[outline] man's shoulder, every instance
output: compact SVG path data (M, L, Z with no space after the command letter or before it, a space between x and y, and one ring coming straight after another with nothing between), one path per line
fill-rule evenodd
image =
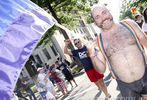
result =
M136 28L137 30L139 26L138 25L134 20L130 19L125 19L119 22L122 23L123 23L130 27L135 29Z
M124 19L119 22L122 23L126 22L131 24L132 22L132 24L136 23L134 20L130 19Z

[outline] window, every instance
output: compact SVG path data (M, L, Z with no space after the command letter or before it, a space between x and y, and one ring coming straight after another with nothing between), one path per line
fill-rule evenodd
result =
M44 47L43 52L47 58L47 59L51 59L51 57L46 48L45 49Z
M57 53L57 52L53 46L50 46L55 56L59 55Z
M39 56L40 55L35 55L36 58L39 64L42 64L42 62Z

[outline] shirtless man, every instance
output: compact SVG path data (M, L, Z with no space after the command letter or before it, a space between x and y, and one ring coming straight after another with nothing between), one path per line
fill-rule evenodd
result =
M135 39L131 33L126 27L119 23L114 23L112 15L106 7L102 6L95 5L92 9L92 13L91 13L96 25L100 28L101 28L101 38L103 46L103 50L105 51L105 57L104 54L101 50L100 54L103 54L99 57L96 57L94 51L93 53L93 49L89 49L89 53L94 65L98 66L96 67L99 72L104 73L106 68L105 66L106 66L105 60L106 60L110 63L113 74L116 78L116 80L120 89L120 91L123 97L128 97L135 98L135 100L137 100L141 97L146 98L147 100L147 69L145 65L144 56L137 45ZM147 45L147 39L144 35L144 34L140 29L139 27L135 22L131 20L127 20L128 23L135 29L137 38L139 39L141 45L143 45L146 49ZM106 59L101 60L99 59L101 58L105 58ZM107 55L107 60L106 58Z

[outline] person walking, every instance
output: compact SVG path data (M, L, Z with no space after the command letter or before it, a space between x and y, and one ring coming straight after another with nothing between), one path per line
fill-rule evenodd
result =
M51 77L55 82L56 83L58 88L63 94L65 96L68 92L67 86L64 79L64 76L61 71L60 73L60 70L56 69L55 64L53 64L50 69L52 70L49 72L49 73Z
M43 100L48 100L46 99L50 97L47 97L47 94L49 94L51 98L49 99L55 99L56 92L54 88L54 86L50 80L49 79L48 71L46 75L45 72L45 71L43 67L41 68L39 68L37 69L38 73L37 81L38 87L38 91L39 91L41 95ZM51 93L48 93L49 92Z
M16 92L16 95L20 98L25 99L23 100L28 100L24 95L23 97L22 90L23 90L22 87L22 80L19 78L18 78L14 92L15 94Z
M140 26L138 27L142 28L142 25L144 21L143 20L142 15L138 14L136 15L135 16L135 22Z
M94 65L93 65L91 60L88 54L88 50L86 46L81 43L80 39L75 39L73 40L74 44L77 48L76 50L72 50L72 51L68 49L69 44L71 44L71 40L68 39L66 40L65 41L64 53L70 55L68 56L73 56L75 58L79 59L79 60L83 65L86 73L91 82L94 82L97 87L102 91L103 91L106 97L106 98L110 98L112 96L108 93L107 88L105 84L103 79L104 75L99 73L99 72L94 69Z
M29 86L28 82L25 80L21 80L21 85L24 90L25 90L28 95L30 99L31 100L37 100L37 99L34 93L30 87ZM33 97L33 98L32 99L32 97Z
M73 81L74 82L76 86L78 86L70 70L68 64L67 66L64 62L58 61L55 62L55 63L58 69L60 69L64 75L66 80L70 83L71 87L73 87L73 85L71 81Z

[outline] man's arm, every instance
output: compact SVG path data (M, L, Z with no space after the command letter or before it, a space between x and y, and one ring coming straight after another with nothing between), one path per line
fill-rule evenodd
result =
M98 49L97 53L94 52L96 52L95 49L95 44L93 45L89 48L88 49L89 55L92 61L93 65L94 68L100 73L104 73L106 69L106 62L103 55L102 54Z
M72 54L72 53L68 48L68 47L71 42L68 38L67 40L63 41L65 42L64 53L69 55L70 57Z
M147 36L146 38L145 34L141 29L135 22L131 20L127 20L128 23L133 27L135 32L136 32L136 36L137 36L142 46L143 45L146 49L147 47Z

